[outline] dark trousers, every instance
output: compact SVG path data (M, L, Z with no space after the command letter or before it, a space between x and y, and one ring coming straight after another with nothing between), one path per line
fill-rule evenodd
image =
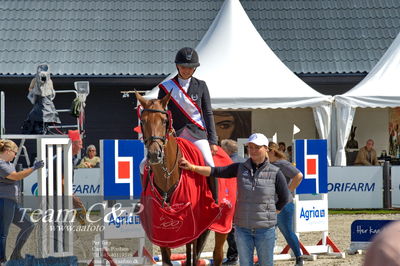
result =
M27 240L34 228L34 224L30 220L30 218L26 215L22 215L24 214L23 209L21 209L15 201L8 199L0 198L0 258L0 262L6 260L6 241L8 234L9 228L12 223L21 229L17 237L14 250L11 258L20 256L21 249Z
M238 259L238 253L236 244L235 239L235 238L234 234L235 230L233 226L232 229L228 235L227 238L228 247L227 254L227 259L230 261L234 261Z

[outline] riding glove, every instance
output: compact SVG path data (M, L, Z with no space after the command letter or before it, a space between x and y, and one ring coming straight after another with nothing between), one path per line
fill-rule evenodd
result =
M41 168L44 167L44 161L42 160L38 161L35 161L33 165L33 170L36 170Z

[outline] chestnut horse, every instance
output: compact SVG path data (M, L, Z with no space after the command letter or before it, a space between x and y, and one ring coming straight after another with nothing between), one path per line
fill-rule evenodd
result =
M141 128L144 142L147 149L147 157L148 163L154 176L154 184L160 195L163 195L163 204L167 203L177 185L181 174L181 170L177 164L182 156L175 136L173 136L172 119L169 112L165 110L172 95L168 94L162 99L154 100L147 100L141 96L136 91L136 97L143 108L140 116ZM196 265L204 246L210 230L207 230L191 243L186 244L186 265ZM223 245L228 235L215 232L215 245L213 255L214 265L221 265L223 258ZM171 249L167 247L160 247L162 256L163 265L172 265L171 260ZM143 187L147 185L142 182Z

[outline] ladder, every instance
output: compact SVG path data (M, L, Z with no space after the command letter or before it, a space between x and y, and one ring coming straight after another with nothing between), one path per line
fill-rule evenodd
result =
M83 126L82 124L82 128L79 122L79 118L76 119L76 124L66 125L49 126L48 128L61 128L63 129L65 128L78 129L80 133L82 129L83 130ZM78 92L75 90L55 90L56 95L58 94L62 94L71 93L75 94L75 97L78 97ZM59 113L69 113L70 111L69 107L68 109L57 109L55 110Z

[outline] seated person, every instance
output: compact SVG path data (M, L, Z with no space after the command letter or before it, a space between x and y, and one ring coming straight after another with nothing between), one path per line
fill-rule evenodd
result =
M374 148L373 149L374 142L372 139L368 139L366 144L367 145L363 147L358 151L356 159L354 163L356 165L367 165L365 166L372 165L379 165L376 152Z
M100 167L100 159L97 155L96 157L96 147L93 145L89 145L87 148L86 152L86 156L82 159L77 167L78 168L95 168Z

